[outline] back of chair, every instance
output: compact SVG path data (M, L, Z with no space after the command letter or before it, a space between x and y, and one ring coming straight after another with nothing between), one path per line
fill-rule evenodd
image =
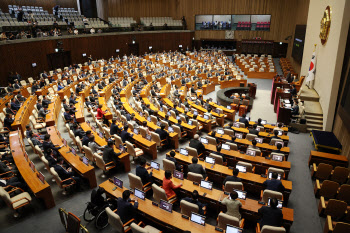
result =
M126 141L127 151L132 157L136 157L135 149L134 148L133 144L132 144L128 141Z
M272 226L264 225L261 230L261 233L284 233L286 232L285 228L281 227L276 227Z
M342 184L340 188L337 196L337 199L340 200L347 202L349 205L350 203L350 185L346 184Z
M132 233L149 233L147 230L138 225L134 223L131 223L130 228L131 226Z
M172 171L176 169L175 163L174 162L167 159L163 159L163 170L167 171L166 170Z
M350 224L348 223L341 222L337 222L335 226L334 225L333 233L346 233L350 232Z
M323 163L319 163L321 164L318 164L317 170L315 174L315 178L317 179L324 180L328 179L331 174L331 173L333 169L333 167L331 165Z
M128 173L129 183L131 184L129 184L131 189L135 189L136 188L140 190L143 190L143 185L142 181L140 177L132 173Z
M12 207L11 201L12 203L9 193L2 187L0 187L0 196L6 203L9 207Z
M339 186L340 185L336 182L328 180L324 180L326 181L323 181L321 188L319 192L319 195L324 197L326 199L334 198L337 193Z
M140 133L143 138L145 138L147 133L146 129L143 127L139 127Z
M80 219L76 216L73 214L69 212L67 218L67 225L66 232L69 233L79 233L80 227Z
M217 227L224 229L226 229L227 224L228 225L231 225L237 227L239 227L239 224L240 220L236 217L234 217L230 215L226 214L222 212L218 214L218 223Z
M233 150L238 151L238 147L236 143L234 143L226 142L227 145L229 145L231 150Z
M254 134L249 134L249 132L246 136L246 139L250 141L251 141L256 138L258 137L258 136Z
M164 189L155 184L152 184L153 196L153 197L155 201L155 202L159 203L161 199L163 200L167 200L167 196Z
M350 170L348 168L342 167L336 166L338 167L335 167L332 175L331 180L337 182L341 184L345 183L349 176L349 174Z
M103 156L101 156L96 153L94 153L94 156L96 160L96 164L100 169L105 170L105 163L102 157Z
M157 121L157 117L156 117L152 115L151 114L151 119L152 123L157 124L158 120Z
M198 213L199 209L198 205L194 204L184 200L181 200L180 202L181 214L188 216L192 216L191 215L192 212L197 213Z
M36 152L37 152L40 157L44 157L43 156L45 157L43 152L39 146L37 145L34 147Z
M111 137L110 133L110 129L106 128L108 127L103 127L103 131L104 133L106 138L109 139Z
M209 156L215 159L215 164L223 165L223 157L219 155L212 153L210 153Z
M198 154L197 149L187 146L186 147L187 151L188 149L188 154L193 157L198 157Z
M233 189L242 190L243 190L243 184L244 183L240 182L227 181L225 184L225 188L224 186L225 191L230 192L234 191L233 190Z
M201 182L202 179L203 181L203 176L200 174L195 173L191 172L188 172L187 177L188 180L199 183Z
M245 166L246 167L246 171L248 172L252 172L253 170L253 165L251 163L241 162L243 161L239 161L238 160L237 165Z
M88 147L84 145L83 148L83 149L85 153L85 155L89 160L94 162L95 161L92 150Z
M276 172L277 174L281 174L281 176L283 179L284 171L285 170L272 167L269 167L268 169L268 173L272 172L270 173Z
M278 153L272 152L271 155L272 158L274 154L275 155L282 156L282 159L284 162L285 156L283 153Z
M239 122L240 127L238 128L246 128L245 123Z
M118 214L114 213L110 208L111 207L108 207L105 209L108 217L108 222L113 228L117 233L124 233L124 227L122 222Z
M217 146L217 143L215 138L214 137L206 136L206 140L207 139L209 144L216 146Z
M179 138L182 138L182 135L180 127L176 126L177 125L172 125L172 129L173 128L175 133L177 133Z
M117 135L114 135L115 141L115 145L119 150L119 146L122 145L123 145L123 143L121 137Z
M230 129L224 129L224 133L227 135L232 136L234 136L234 131Z
M337 220L344 216L345 213L347 209L347 204L346 202L334 199L330 199L328 202L327 206L324 212L325 215L329 215L333 218L331 219Z
M50 170L50 172L54 178L56 182L60 188L64 188L62 186L62 181L61 179L53 167L51 167Z
M152 141L156 142L157 147L158 146L161 146L161 140L159 134L154 132L151 132L151 135Z
M270 190L265 189L263 192L263 195L261 201L267 203L269 198L275 198L279 200L283 200L283 194L280 192L278 192Z
M80 136L76 136L76 139L75 137L77 145L81 152L82 151L83 151L82 143L79 137Z
M245 99L244 98L242 104L248 106L249 104L249 100Z
M283 144L283 140L281 139L273 138L272 140L271 138L270 144L275 145L276 142L282 142Z

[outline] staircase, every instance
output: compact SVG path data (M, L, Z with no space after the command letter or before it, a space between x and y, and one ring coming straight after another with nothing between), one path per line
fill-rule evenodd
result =
M305 111L305 115L307 127L307 131L316 130L322 130L323 128L323 112L321 106L319 102L319 97L317 93L314 89L309 89L305 86L304 85L301 93L300 98L300 99L304 101Z

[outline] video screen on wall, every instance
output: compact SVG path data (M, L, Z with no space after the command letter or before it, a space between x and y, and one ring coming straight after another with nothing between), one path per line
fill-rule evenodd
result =
M195 30L240 30L261 31L269 31L270 29L271 15L195 15Z

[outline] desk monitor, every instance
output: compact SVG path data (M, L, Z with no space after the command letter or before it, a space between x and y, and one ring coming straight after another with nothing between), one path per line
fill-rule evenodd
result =
M138 114L142 117L143 117L143 113L141 112Z
M29 163L30 167L34 172L35 170L35 165L31 160Z
M151 161L151 167L157 170L161 169L160 168L160 164L154 161Z
M160 208L169 212L172 213L172 209L173 205L172 204L167 202L167 201L161 199L160 202L159 206Z
M272 156L272 160L277 161L278 161L282 162L283 160L283 156L282 155L274 154Z
M256 130L260 132L261 128L259 127L257 127Z
M245 173L246 173L246 166L238 165L236 165L236 167L240 172Z
M119 146L119 149L122 153L125 152L125 148L121 143Z
M276 126L280 125L281 129L282 128L284 127L284 123L278 122L276 122Z
M161 107L160 106L160 111L163 112L163 108Z
M173 176L178 179L183 180L184 178L184 173L176 170L173 171Z
M263 138L255 138L255 139L257 142L258 143L262 144L263 142Z
M199 112L195 111L194 110L193 115L197 116L195 115L198 115L198 113Z
M234 191L236 191L238 195L238 198L244 200L246 199L246 194L247 192L240 190L234 189Z
M231 110L231 106L229 104L226 108L230 110Z
M170 127L169 125L168 129L169 133L174 133L174 131L173 127Z
M188 156L188 150L183 148L180 148L180 154L183 155Z
M158 121L156 125L160 127L161 126L161 122Z
M123 181L114 176L113 183L118 187L122 189L123 187Z
M189 119L188 124L192 126L193 122L194 121L190 120Z
M138 129L134 128L133 133L134 131L135 135L138 135L139 132Z
M206 217L193 212L191 213L191 217L190 219L191 221L201 225L205 226L205 221Z
M279 200L278 199L278 203L277 208L278 208L282 209L283 205L283 201ZM268 198L268 201L267 206L270 206L271 198Z
M85 165L89 165L89 159L88 158L84 156L82 159L84 160L82 160Z
M142 200L145 200L145 196L146 196L145 192L142 191L136 188L135 187L134 195L138 198Z
M267 120L262 120L261 123L263 125L267 124Z
M213 164L214 166L215 162L215 159L211 157L207 156L205 159L205 163L206 162L210 164Z
M254 150L247 149L246 154L250 156L256 156L256 151Z
M45 177L39 170L39 174L38 172L37 176L42 183L45 183Z
M204 144L208 144L208 139L203 137L201 137L200 139L200 143L201 142Z
M92 132L93 130L96 134L96 128L93 126L91 126Z
M284 142L276 141L275 144L276 148L278 144L281 144L282 148L284 147Z
M219 134L224 135L225 133L224 134L224 129L223 128L219 128L215 131Z
M242 229L238 227L237 227L227 224L226 228L225 233L242 233L243 231L243 229Z
M147 140L152 141L152 138L150 134L147 134L146 137Z
M185 106L185 111L188 112L190 110L186 107Z
M182 118L180 116L176 116L176 120L180 120Z
M63 141L64 146L67 146L67 142L64 138L62 139Z
M233 122L233 126L237 128L240 128L240 123L239 122L235 122L234 124Z
M76 156L77 154L75 149L73 148L71 148L71 152Z
M241 133L235 133L236 138L241 139L243 138L243 134Z
M216 113L220 115L220 111L217 107L214 111Z
M209 116L205 114L203 116L205 120L209 120Z
M212 190L212 182L203 180L201 180L200 187L207 188L205 189Z
M86 57L86 53L83 53L82 56L85 57Z
M104 138L104 136L102 132L99 132L98 134L100 138Z
M273 172L269 172L268 174L268 178L271 179L272 179L272 176ZM279 172L278 175L277 179L280 180L281 180L282 176Z
M171 116L171 114L169 110L167 113L168 116Z
M149 115L147 118L147 121L151 122L151 117Z
M230 151L230 145L226 144L222 144L222 149L229 151Z

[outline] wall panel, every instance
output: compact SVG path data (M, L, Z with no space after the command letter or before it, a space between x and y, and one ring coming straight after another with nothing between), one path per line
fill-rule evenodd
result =
M1 8L3 12L8 12L8 5L12 5L29 6L41 6L45 10L52 14L52 8L57 5L61 5L61 7L68 8L75 8L77 11L77 0L0 0L0 10Z

